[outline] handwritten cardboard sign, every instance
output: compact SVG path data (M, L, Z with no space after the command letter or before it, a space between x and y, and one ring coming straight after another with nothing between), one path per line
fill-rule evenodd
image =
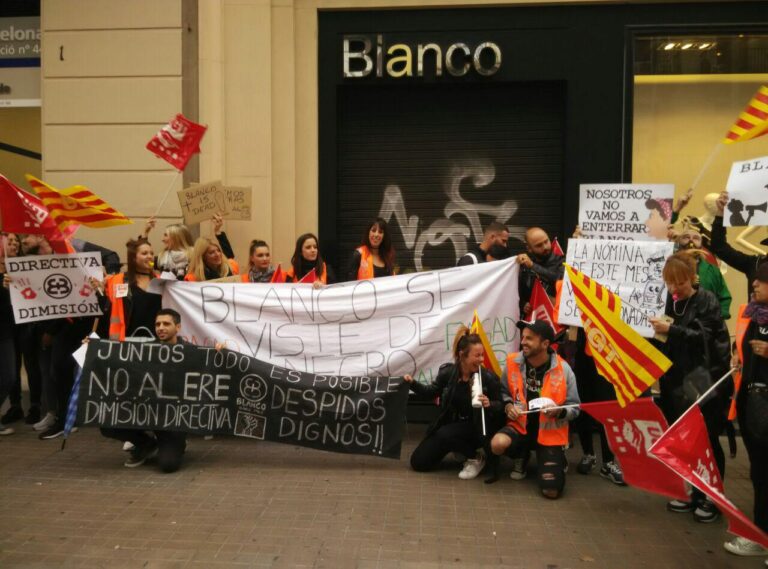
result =
M178 191L177 194L185 223L189 225L199 223L210 219L214 214L221 213L224 219L247 220L251 219L251 211L252 189L248 187L225 187L220 180L208 183L193 185L188 188Z
M622 319L644 337L653 337L654 333L648 319L664 313L667 291L662 275L662 271L667 258L673 253L674 244L667 241L654 241L650 242L618 240L570 239L566 253L566 262L618 295L622 300ZM583 327L570 282L566 272L558 317L559 324Z
M635 240L644 240L667 239L667 226L671 223L672 205L674 194L674 184L580 184L579 224L583 238Z
M768 156L744 161L733 163L726 187L729 194L729 200L724 211L724 226L768 226Z

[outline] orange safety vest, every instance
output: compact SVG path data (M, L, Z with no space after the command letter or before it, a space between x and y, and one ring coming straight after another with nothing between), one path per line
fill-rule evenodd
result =
M746 304L740 306L736 323L736 346L739 360L743 365L743 343L748 326L750 322L750 318L744 316L744 312L747 306ZM734 384L734 391L728 415L728 420L734 420L737 414L736 405L737 394L741 385L742 377L742 372L739 370L733 374Z
M235 276L239 275L239 266L237 262L233 259L227 259L231 272L231 276ZM184 281L189 282L197 282L197 278L194 274L190 272L184 277ZM247 273L244 277L243 282L248 282Z
M291 267L286 273L286 278L285 283L290 282L297 283L299 279L296 278L293 267ZM321 274L317 277L322 283L327 284L326 264L323 262Z
M568 444L569 429L567 420L549 417L542 412L539 419L538 443L545 446L564 446ZM557 406L564 404L567 396L567 384L563 366L563 360L556 354L557 366L549 369L545 374L542 387L541 396L551 398ZM507 355L507 381L510 394L514 403L527 407L526 390L520 368L516 360L520 354L515 352ZM526 434L527 415L521 415L515 420L507 419L507 424L522 434Z
M109 340L123 341L125 338L126 330L123 297L117 297L116 294L117 285L121 285L125 283L125 273L118 273L107 277L105 285L106 292L111 304L111 309L109 325ZM154 278L158 276L158 273L153 273Z
M366 280L374 278L374 267L372 255L367 246L363 245L355 250L360 253L361 257L360 264L357 274L357 280Z

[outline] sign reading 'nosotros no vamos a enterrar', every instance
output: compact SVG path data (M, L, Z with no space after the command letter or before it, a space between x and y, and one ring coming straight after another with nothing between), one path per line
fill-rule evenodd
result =
M580 190L579 224L582 238L634 240L667 240L667 226L671 223L674 184L581 184Z
M102 314L95 291L90 284L90 278L102 279L103 274L100 254L96 252L61 255L46 255L9 258L5 261L7 271L11 279L10 291L16 324L68 317L80 317L97 316Z
M176 431L200 434L222 434L298 445L327 451L399 458L408 388L401 377L340 376L305 373L276 366L236 352L183 344L165 344L92 340L88 347L79 391L78 420L82 425L96 425L109 428Z

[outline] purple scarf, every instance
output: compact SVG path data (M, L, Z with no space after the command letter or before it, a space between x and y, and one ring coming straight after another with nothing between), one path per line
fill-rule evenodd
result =
M768 304L759 303L752 301L747 306L745 310L744 315L748 317L759 325L764 325L768 324Z

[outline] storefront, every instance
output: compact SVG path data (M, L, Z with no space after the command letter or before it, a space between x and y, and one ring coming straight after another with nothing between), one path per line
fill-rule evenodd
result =
M764 5L754 2L477 8L428 10L330 11L319 13L319 229L323 246L342 265L368 222L379 215L391 223L402 271L450 266L472 243L481 240L482 227L494 219L506 224L519 241L525 228L537 224L563 239L571 234L577 220L579 183L619 182L676 183L678 196L684 192L745 103L768 76L768 39ZM703 195L723 188L731 162L768 150L764 141L733 146L720 153L700 181L691 207L699 210Z

